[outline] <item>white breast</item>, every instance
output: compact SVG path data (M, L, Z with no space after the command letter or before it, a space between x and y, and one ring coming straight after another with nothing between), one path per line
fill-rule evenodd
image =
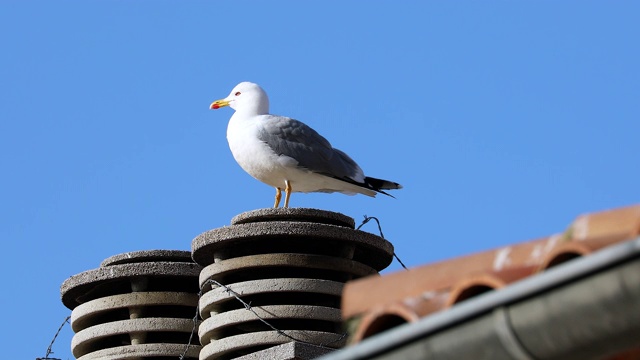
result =
M274 187L285 188L284 179L281 174L282 172L281 166L278 161L278 156L263 142L258 139L259 123L257 118L239 118L234 115L230 120L227 131L227 138L232 154L239 165L248 173L255 178Z

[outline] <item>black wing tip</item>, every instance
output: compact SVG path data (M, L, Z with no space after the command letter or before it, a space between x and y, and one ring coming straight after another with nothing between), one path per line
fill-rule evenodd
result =
M350 178L345 177L343 178L336 177L331 175L326 175L335 179L343 181L362 187L362 188L372 190L390 197L395 198L394 196L384 191L385 190L392 190L401 189L404 187L398 183L386 180L369 177L365 177L364 182L358 182Z
M371 187L376 190L390 190L400 189L404 188L398 183L386 180L369 177L365 177L365 184L369 185Z
M386 180L369 177L365 177L365 183L368 187L377 192L396 199L394 196L384 191L385 190L393 190L400 189L404 188L398 183Z

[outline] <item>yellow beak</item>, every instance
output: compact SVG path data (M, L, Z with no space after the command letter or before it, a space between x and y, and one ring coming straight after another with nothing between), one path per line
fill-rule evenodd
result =
M228 101L224 99L219 99L221 100L217 100L211 103L210 108L211 109L218 109L229 105L229 101Z

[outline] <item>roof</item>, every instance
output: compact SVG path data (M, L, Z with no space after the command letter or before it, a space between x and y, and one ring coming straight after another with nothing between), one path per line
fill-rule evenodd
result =
M379 277L370 277L350 282L344 287L342 308L343 319L349 323L352 331L352 343L374 336L377 346L388 341L380 341L389 337L398 338L398 333L386 330L398 326L415 335L423 321L431 324L433 317L450 327L460 321L456 316L460 310L471 306L478 312L477 302L482 299L511 294L520 300L534 296L534 283L543 282L552 288L560 285L555 282L560 277L565 283L567 274L581 278L594 272L593 264L577 268L585 273L574 273L575 262L591 264L598 259L595 255L617 244L627 242L623 247L628 253L634 253L633 246L638 246L637 242L629 241L640 235L640 205L611 210L579 216L565 231L547 237L461 257ZM566 313L576 309L578 318L593 317L591 313L564 301L559 313ZM597 288L592 284L585 288L586 292L581 296L597 299ZM544 318L546 310L544 306L536 318ZM633 357L618 357L617 359L637 358L637 351ZM640 340L636 340L634 344L640 348ZM454 341L452 348L461 348ZM498 307L505 304L491 303ZM359 357L335 357L342 359ZM481 308L485 313L491 309ZM516 301L510 297L509 303ZM568 260L583 258L575 261Z

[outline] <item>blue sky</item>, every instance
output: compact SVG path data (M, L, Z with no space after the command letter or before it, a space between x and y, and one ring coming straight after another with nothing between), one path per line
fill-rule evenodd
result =
M60 323L70 312L59 301L59 285L69 276L98 267L103 259L123 252L154 249L189 249L192 238L205 231L226 225L235 214L272 205L274 190L245 174L232 158L226 140L226 124L233 110L208 111L209 102L226 96L240 81L258 82L269 93L272 113L294 117L312 126L359 163L367 175L401 182L405 188L393 193L397 198L294 193L290 205L339 211L361 221L364 214L380 218L385 235L409 267L560 232L579 214L640 202L638 155L640 151L640 45L639 3L630 1L410 1L330 2L96 1L0 1L0 233L5 253L1 266L5 328L5 358L41 358ZM53 348L55 358L71 359L71 330L66 326ZM372 222L363 230L377 232ZM395 261L388 271L400 269Z

